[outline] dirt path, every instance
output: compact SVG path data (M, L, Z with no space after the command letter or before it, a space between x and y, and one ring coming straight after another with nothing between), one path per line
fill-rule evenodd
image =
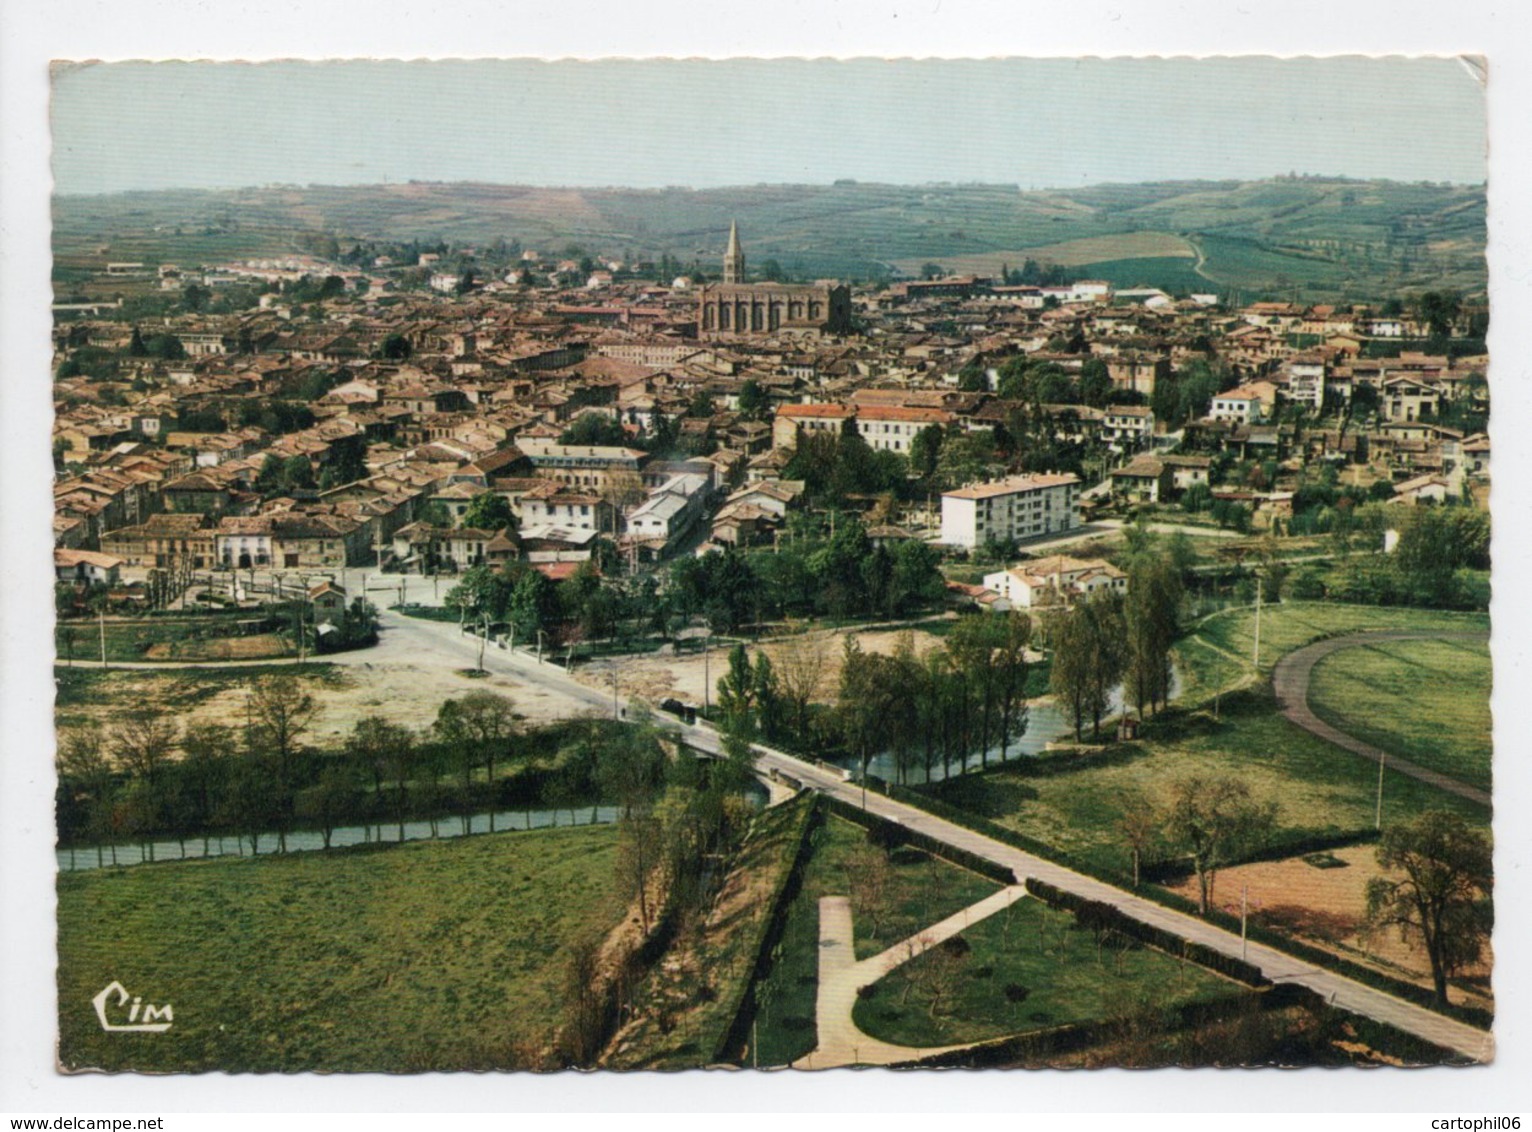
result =
M819 903L820 927L818 988L816 1002L816 1048L794 1064L793 1068L823 1069L853 1065L889 1065L903 1063L977 1043L921 1048L898 1045L870 1037L857 1027L852 1017L859 989L880 981L893 970L1026 896L1025 888L1018 885L1005 888L872 957L858 962L855 958L853 921L849 898L842 896L826 896Z
M1340 650L1384 642L1416 640L1487 640L1486 633L1471 630L1430 632L1398 630L1384 630L1351 634L1320 641L1290 653L1278 662L1273 673L1273 685L1280 711L1290 721L1330 743L1377 763L1385 762L1387 767L1450 793L1488 807L1492 804L1490 793L1363 742L1324 722L1309 708L1308 693L1314 666L1322 659Z

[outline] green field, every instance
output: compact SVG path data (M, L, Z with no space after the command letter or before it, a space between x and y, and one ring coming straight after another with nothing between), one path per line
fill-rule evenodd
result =
M819 943L818 901L823 896L855 894L858 887L853 877L869 847L863 827L830 815L814 833L814 854L805 868L800 889L790 905L774 968L757 989L756 1056L761 1066L784 1065L810 1052L815 1047L815 1008ZM874 925L873 917L857 911L853 918L857 958L872 956L994 892L996 883L918 851L906 849L894 853L891 882L881 902L880 922ZM854 912L860 903L853 897Z
M1093 932L1078 927L1070 914L1051 908L1036 898L1026 898L956 936L970 945L966 955L956 957L939 946L894 970L856 1003L853 1017L859 1029L873 1037L898 1044L924 1047L974 1042L1075 1023L1103 1021L1249 993L1237 983L1119 936L1098 947Z
M1373 630L1446 631L1489 630L1487 614L1319 602L1286 601L1263 606L1260 617L1260 672L1268 676L1280 657L1320 638ZM1250 673L1254 652L1256 614L1253 608L1240 608L1211 615L1196 626L1178 646L1196 678L1210 685L1235 683Z
M1176 295L1219 291L1218 283L1199 274L1195 269L1193 260L1176 256L1159 256L1116 259L1091 262L1077 269L1079 273L1090 278L1106 280L1119 290L1146 287L1156 287Z
M1131 880L1131 857L1116 824L1129 809L1161 802L1174 781L1191 775L1232 776L1247 784L1256 798L1273 800L1278 807L1274 843L1372 828L1378 775L1373 765L1312 735L1277 715L1270 692L1251 689L1224 698L1217 721L1205 715L1188 721L1169 737L1124 746L1075 770L1033 777L1014 767L961 777L932 788L934 796L1026 835L1121 881ZM1384 822L1435 807L1453 809L1478 826L1489 824L1484 809L1393 771L1385 771Z
M103 635L108 662L249 660L278 658L297 655L286 634L291 626L275 628L264 615L247 613L187 618L148 618L106 622L102 627L89 620L59 623L55 631L55 650L59 660L100 661ZM247 629L261 627L260 633L247 633Z
M546 1045L559 1018L566 955L575 941L610 928L624 912L611 883L617 831L609 826L478 837L346 853L217 860L62 875L58 882L60 1062L67 1067L167 1071L418 1071L508 1068L526 1064ZM114 979L147 1003L173 1005L173 1028L160 1034L108 1034L97 1023L90 1000Z
M1390 753L1396 754L1485 790L1491 786L1491 663L1486 644L1465 641L1421 641L1386 642L1343 650L1321 660L1314 669L1309 698L1311 709L1325 721Z

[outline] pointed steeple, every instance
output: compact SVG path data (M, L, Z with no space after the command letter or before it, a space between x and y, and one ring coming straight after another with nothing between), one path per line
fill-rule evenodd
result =
M725 284L737 284L745 282L745 259L740 244L736 221L731 220L731 225L728 244L723 264L723 275Z

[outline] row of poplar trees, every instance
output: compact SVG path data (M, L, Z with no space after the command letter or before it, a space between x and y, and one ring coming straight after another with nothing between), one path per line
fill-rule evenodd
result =
M1141 719L1165 707L1172 691L1173 671L1171 652L1178 633L1183 586L1180 570L1168 556L1143 552L1129 563L1126 594L1102 590L1049 620L1053 655L1049 685L1073 723L1076 739L1082 741L1085 724L1091 724L1093 736L1099 739L1103 716L1109 712L1112 691L1121 684L1125 703L1134 705Z

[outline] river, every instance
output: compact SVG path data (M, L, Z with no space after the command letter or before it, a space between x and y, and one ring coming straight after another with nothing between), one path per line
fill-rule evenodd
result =
M437 820L435 840L447 839L470 834L614 823L619 815L618 807L586 805L559 809L508 810L471 814L466 832L460 815L443 816ZM429 820L406 820L402 839L398 822L336 828L331 837L331 848L434 839ZM201 836L186 838L184 858L179 840L154 841L152 860L160 862L223 856L251 856L249 838L212 837L205 855ZM98 868L96 846L56 849L59 871L74 871ZM320 850L325 847L321 832L310 830L289 831L286 838L288 853ZM141 844L116 844L114 861L118 866L144 864L152 858ZM256 842L261 856L276 853L278 839L275 832L260 833ZM101 846L102 867L113 867L113 846Z
M1027 729L1019 738L1013 736L1007 750L1007 760L1036 756L1050 743L1073 735L1073 725L1062 707L1052 698L1029 704ZM898 782L897 769L893 755L884 752L869 761L869 773L890 782ZM943 780L947 775L938 760L928 780L923 765L913 765L907 769L907 785L916 785ZM1105 720L1119 716L1123 710L1123 690L1120 685L1111 692L1107 710L1102 716L1106 735ZM985 764L985 757L976 752L968 756L962 767L953 762L953 775L979 768ZM1170 698L1177 699L1181 691L1180 670L1172 668ZM853 758L829 760L847 770L860 771ZM994 765L1000 762L1000 751L997 744L987 752L988 764Z

